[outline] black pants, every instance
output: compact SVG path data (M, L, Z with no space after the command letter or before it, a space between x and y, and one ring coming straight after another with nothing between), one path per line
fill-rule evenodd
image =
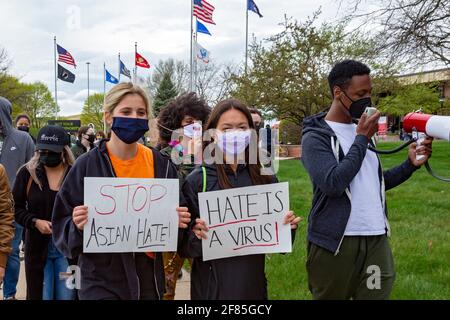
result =
M140 293L140 300L156 300L160 299L157 292L154 267L155 261L143 253L138 253L135 255L136 271L139 279Z
M25 257L25 271L27 287L27 300L42 300L43 293L44 271L45 266L47 261L48 245L51 240L51 236L43 235L37 230L29 229L26 233L25 248L26 246Z

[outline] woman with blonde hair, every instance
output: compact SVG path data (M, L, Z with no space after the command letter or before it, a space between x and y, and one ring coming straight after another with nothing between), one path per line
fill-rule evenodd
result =
M25 264L27 287L27 300L70 300L74 298L74 291L67 289L64 281L60 280L59 273L67 271L68 261L56 248L52 240L52 227L51 218L56 195L64 179L74 162L74 158L69 148L70 138L61 126L46 126L39 131L35 154L30 161L19 170L13 188L13 195L15 203L15 218L18 223L26 228L25 239Z
M175 166L155 149L145 147L138 142L149 129L148 122L151 115L151 107L146 93L139 87L130 83L121 83L112 88L105 97L104 114L106 123L111 129L111 138L100 141L99 146L82 155L72 169L57 196L53 216L53 237L58 248L70 259L78 256L81 278L80 299L127 300L162 299L164 291L164 268L161 253L83 253L83 229L88 220L88 207L84 205L84 177L155 178L178 178ZM186 228L191 219L186 207L176 208L179 216L179 228ZM179 242L184 232L179 231Z

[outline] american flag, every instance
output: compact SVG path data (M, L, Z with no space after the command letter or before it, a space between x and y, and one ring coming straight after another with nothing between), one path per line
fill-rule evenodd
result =
M75 68L76 66L75 62L74 60L70 53L62 47L58 45L57 44L58 60L58 61L71 65L73 65Z
M215 7L206 1L204 0L194 0L194 2L193 15L199 19L200 20L210 24L215 24L215 23L212 18L213 10L214 12Z

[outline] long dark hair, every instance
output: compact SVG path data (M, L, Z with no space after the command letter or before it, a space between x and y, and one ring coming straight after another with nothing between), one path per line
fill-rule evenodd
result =
M212 129L216 129L221 116L226 112L233 109L237 110L244 114L247 119L250 129L255 129L255 127L250 113L246 105L237 99L231 98L219 102L215 108L213 108L206 126L206 130ZM246 148L245 154L245 158L250 176L253 184L256 185L267 184L272 182L272 176L268 175L262 175L261 172L262 167L258 156L256 164L249 164L249 147ZM219 185L221 189L226 189L233 188L226 174L225 168L225 164L220 164L216 163L215 165L217 169ZM204 149L209 144L213 142L209 142L204 145Z

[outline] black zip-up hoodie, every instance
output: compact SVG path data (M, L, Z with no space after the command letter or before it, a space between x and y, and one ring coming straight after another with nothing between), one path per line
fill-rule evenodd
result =
M51 235L44 235L33 225L32 220L35 218L50 221L52 216L52 211L54 206L56 191L51 190L48 181L45 169L41 164L36 170L36 175L40 182L42 189L39 186L33 179L28 191L27 189L31 176L26 166L22 166L17 175L12 192L14 197L15 207L15 220L20 224L27 229L25 236L25 246L27 249L25 252L25 262L27 289L27 300L42 300L44 273L44 269L47 261L48 251L48 245L52 238Z
M105 299L138 300L140 296L140 285L136 269L135 254L131 253L83 253L83 232L76 227L72 220L73 208L84 204L84 177L114 177L115 174L110 161L106 147L107 139L100 141L99 146L80 156L68 174L56 198L52 217L53 239L56 246L65 256L72 259L78 257L78 264L81 270L81 288L79 292L79 297L84 300ZM159 151L152 149L153 154L155 178L178 178L176 168L169 159L161 155ZM158 294L158 298L162 299L164 291L164 267L161 253L155 253L154 266L155 273L153 277ZM183 232L179 231L178 243L182 241ZM182 197L180 192L180 202L182 202Z
M196 167L186 179L182 187L183 196L186 202L182 205L188 206L191 217L191 224L183 243L179 251L181 256L193 258L193 262L191 274L191 300L260 300L267 299L267 290L265 272L265 254L259 254L226 258L207 261L202 260L202 241L197 238L191 229L195 224L195 219L200 217L199 210L198 193L202 192L203 182L203 176L201 167ZM233 188L253 186L247 166L240 164L235 174L230 167L226 167L227 176ZM221 190L215 165L204 165L206 172L206 191L212 191ZM277 182L276 176L271 183Z
M313 185L313 192L312 207L309 215L308 228L308 241L337 254L344 235L351 210L351 196L350 183L360 170L370 142L366 136L360 135L356 136L353 144L345 157L341 147L335 148L338 139L333 131L328 125L325 120L326 113L321 113L305 118L303 125L302 148L302 162L309 174ZM385 191L394 188L408 179L416 169L407 158L402 164L387 171L383 171L379 160L380 198L384 209L387 233L389 235L389 224L387 218L387 210L385 198Z

